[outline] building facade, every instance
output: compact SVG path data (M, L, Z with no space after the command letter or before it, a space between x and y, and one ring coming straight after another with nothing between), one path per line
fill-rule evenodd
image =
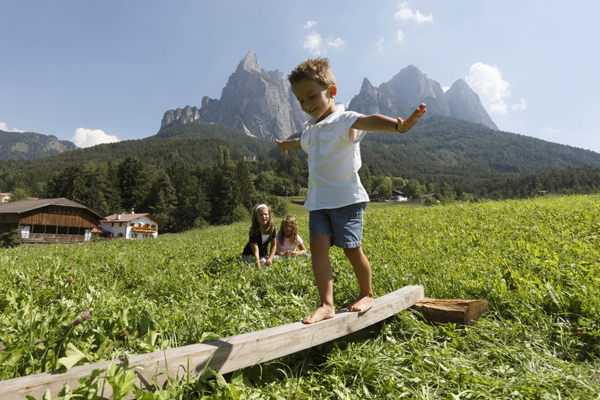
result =
M84 206L80 204L65 198L55 198L51 199L21 200L0 205L0 234L16 229L20 231L23 243L51 243L83 242L91 240L91 230L98 227L103 217Z
M146 213L125 213L121 214L114 214L106 217L101 223L101 229L110 233L112 238L136 239L157 238L158 234L158 226L164 225L159 220Z

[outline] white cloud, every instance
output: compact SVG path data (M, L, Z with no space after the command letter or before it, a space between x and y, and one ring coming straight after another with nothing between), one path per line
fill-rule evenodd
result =
M111 143L120 141L117 137L112 135L108 135L103 131L98 129L94 130L90 129L78 128L75 133L75 134L70 140L78 146L83 148L92 146L104 143Z
M513 111L521 111L525 110L527 106L527 103L522 97L520 103L515 103L511 105L512 112Z
M314 55L319 56L326 53L329 48L341 49L346 46L346 42L340 38L331 39L324 40L318 32L312 31L305 37L304 42L303 49L308 51Z
M404 44L404 34L400 28L397 32L396 37L396 42L403 44Z
M501 76L501 72L497 67L480 63L473 64L470 68L469 74L465 79L469 85L480 97L483 104L489 111L502 114L506 114L507 110L507 106L504 99L510 95L509 87L509 83L503 80Z
M317 24L317 22L315 21L308 21L304 26L305 29L309 29L313 27L313 26Z
M327 46L329 47L333 47L337 49L343 48L344 47L346 43L342 39L338 38L337 38L333 40L329 39L327 41Z
M394 17L396 20L407 21L411 20L417 22L417 23L432 22L433 18L432 13L427 16L420 13L420 11L413 12L408 6L408 3L404 2L399 5L400 9L401 10L397 11Z
M16 128L10 129L8 127L6 123L4 122L0 122L0 130L7 132L19 132L21 133L25 131L21 130L20 130Z
M313 54L319 56L324 50L323 45L323 41L320 35L313 31L306 36L304 42L303 49L308 51Z
M444 92L448 91L449 90L451 86L443 86L442 88Z
M384 38L382 37L381 36L376 44L378 51L382 52L383 50Z

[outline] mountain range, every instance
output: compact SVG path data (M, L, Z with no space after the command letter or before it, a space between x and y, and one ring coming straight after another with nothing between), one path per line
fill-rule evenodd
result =
M268 140L285 139L302 130L302 123L308 119L301 109L284 74L280 70L266 71L261 68L256 54L250 50L231 75L222 91L221 99L203 98L200 108L188 106L165 112L161 124L160 131L173 126L200 120L206 122L220 122L239 129L248 135ZM426 103L429 115L440 115L482 124L492 129L498 129L486 111L477 95L464 80L459 79L445 92L437 81L429 78L413 65L409 65L388 81L375 88L366 77L360 91L350 102L348 109L365 114L383 114L394 118L400 116L407 117L420 103Z
M24 160L28 159L32 159L50 156L70 150L74 150L78 147L71 142L66 140L58 140L54 135L47 135L31 132L8 132L0 130L0 159Z

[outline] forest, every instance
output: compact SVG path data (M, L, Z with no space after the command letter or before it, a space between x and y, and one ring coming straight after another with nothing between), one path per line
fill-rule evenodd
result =
M196 122L174 126L148 138L101 145L31 160L0 160L0 191L13 193L13 199L65 197L85 205L101 215L125 212L149 212L166 224L163 231L176 232L208 224L226 224L245 219L253 204L267 201L279 215L285 212L285 203L276 196L297 196L305 193L308 182L307 158L303 151L293 151L284 156L273 143L252 137L226 125ZM453 119L434 116L426 119L408 135L370 133L361 143L363 165L359 172L364 188L381 200L390 198L393 190L401 190L408 198L418 198L425 194L436 194L426 202L432 204L490 199L525 198L555 193L596 193L600 187L600 154L519 135L491 130L482 126Z

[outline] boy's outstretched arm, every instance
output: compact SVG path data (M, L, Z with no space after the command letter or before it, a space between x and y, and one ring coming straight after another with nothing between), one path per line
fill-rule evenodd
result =
M426 107L425 104L421 104L408 119L404 120L397 118L397 120L381 115L376 114L367 116L363 116L356 120L352 126L352 129L377 132L395 132L395 131L403 133L408 131L416 124L426 111Z
M281 141L275 139L276 142L279 150L283 151L286 155L288 154L288 150L299 150L301 149L300 138L295 138L297 139L292 139Z

